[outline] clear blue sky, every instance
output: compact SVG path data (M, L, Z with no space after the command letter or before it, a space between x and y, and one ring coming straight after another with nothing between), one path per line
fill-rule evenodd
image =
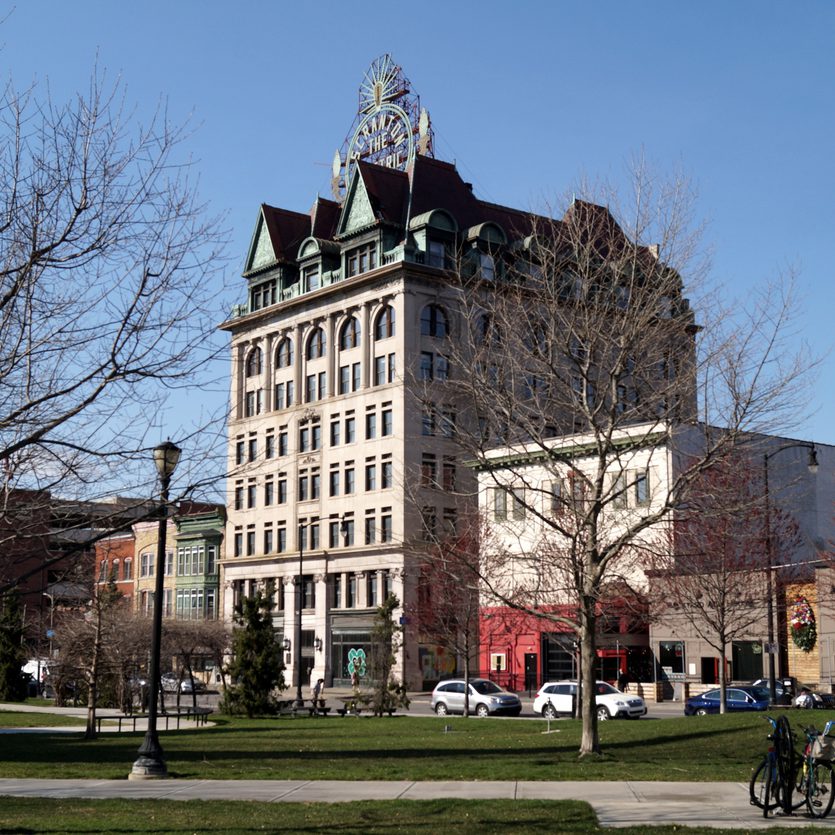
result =
M436 134L436 156L454 161L482 198L521 208L541 209L543 201L561 195L581 177L617 177L640 148L661 173L681 168L696 182L716 279L724 283L728 297L746 296L755 283L792 264L801 270L804 333L815 353L829 352L835 340L835 258L832 253L835 182L835 2L704 1L700 2L447 2L372 3L145 0L141 2L22 0L0 27L3 65L18 85L48 79L56 100L85 87L95 60L112 77L120 73L141 113L164 95L175 122L192 115L198 130L191 143L201 176L201 191L217 211L227 212L231 235L230 282L236 283L261 202L306 212L318 192L328 197L330 162L353 121L362 74L373 59L387 51L400 63L431 115ZM835 356L822 366L812 413L794 435L835 444ZM237 299L219 294L218 320L225 317L228 302L244 300L240 278ZM223 401L225 388L209 395Z

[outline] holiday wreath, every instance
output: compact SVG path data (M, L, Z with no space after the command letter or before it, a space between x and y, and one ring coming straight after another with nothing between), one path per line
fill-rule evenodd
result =
M805 596L798 596L791 607L790 622L791 635L795 645L805 652L811 651L815 645L817 636L815 615L813 609Z

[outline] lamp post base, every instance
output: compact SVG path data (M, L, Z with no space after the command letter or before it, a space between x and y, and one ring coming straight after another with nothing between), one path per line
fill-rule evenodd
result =
M165 779L168 775L162 748L157 737L155 729L149 729L138 752L139 756L133 765L128 778L132 780Z
M140 756L134 763L131 771L128 776L128 780L139 780L162 779L168 778L168 774L166 764L162 759L146 756Z

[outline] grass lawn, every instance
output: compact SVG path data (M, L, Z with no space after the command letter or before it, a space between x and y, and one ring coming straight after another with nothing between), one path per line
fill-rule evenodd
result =
M603 755L578 760L580 723L569 719L551 724L557 733L545 734L545 721L419 717L369 718L271 719L255 720L216 716L216 727L159 734L171 776L194 779L309 779L510 780L746 780L765 750L767 726L762 714L737 715L606 722L600 728ZM126 778L143 736L139 733L104 733L96 741L85 741L79 734L39 734L36 740L25 734L3 734L0 750L0 777ZM835 715L821 711L813 716L819 726ZM29 720L39 724L38 714L28 714Z
M46 800L39 798L7 798L0 798L0 831L14 833L161 833L241 833L268 832L355 835L398 832L421 833L453 832L476 833L506 832L519 833L617 833L621 835L667 835L671 833L741 833L740 829L730 830L674 827L601 829L588 804L577 801L558 802L491 800L384 801L329 804L217 802L209 801ZM814 826L816 832L832 831Z
M84 726L87 718L83 716L70 716L47 713L39 713L8 711L0 711L0 728L60 727L79 726Z

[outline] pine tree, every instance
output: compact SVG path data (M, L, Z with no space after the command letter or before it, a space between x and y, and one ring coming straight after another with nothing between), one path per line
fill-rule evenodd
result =
M232 637L233 659L227 669L233 683L227 690L224 699L224 709L231 714L242 710L249 718L275 712L274 690L284 690L283 666L280 648L277 642L273 625L274 587L272 583L268 583L263 591L259 590L253 597L245 597L236 605L233 619L235 624Z
M26 680L22 670L26 657L23 647L24 624L18 597L14 592L0 597L0 700L13 701L23 701L26 697Z

